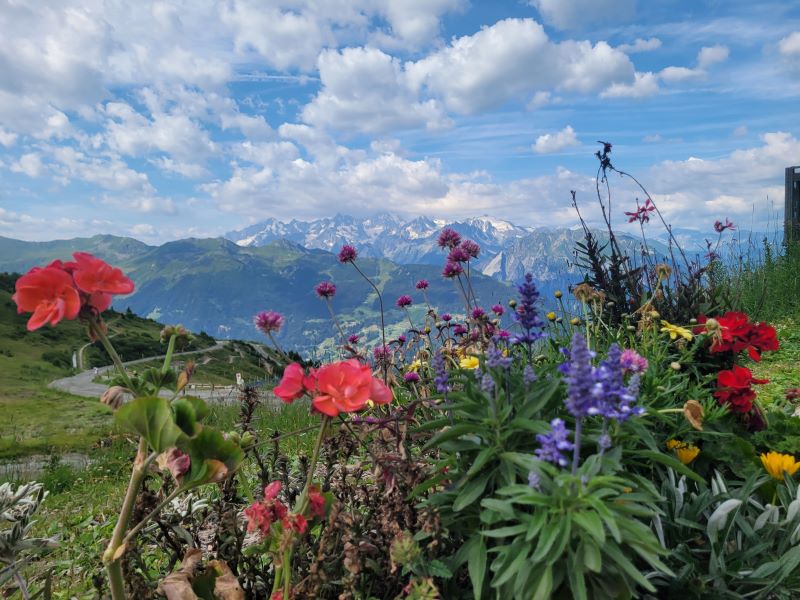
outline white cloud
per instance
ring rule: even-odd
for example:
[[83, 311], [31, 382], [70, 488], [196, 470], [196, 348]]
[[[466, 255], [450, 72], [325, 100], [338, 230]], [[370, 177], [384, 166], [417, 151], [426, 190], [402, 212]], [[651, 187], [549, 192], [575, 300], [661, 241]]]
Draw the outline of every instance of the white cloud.
[[395, 128], [423, 127], [432, 128], [447, 126], [449, 122], [445, 117], [441, 108], [435, 100], [418, 101], [415, 93], [409, 84], [401, 61], [375, 48], [346, 48], [341, 51], [331, 50], [323, 52], [319, 57], [318, 66], [323, 87], [311, 103], [302, 108], [302, 116], [305, 121], [314, 125], [344, 130], [351, 129], [368, 132], [377, 132]]
[[35, 153], [25, 153], [17, 161], [11, 164], [10, 168], [11, 172], [22, 173], [32, 178], [38, 177], [44, 171], [44, 166], [39, 155]]
[[668, 83], [676, 83], [704, 77], [706, 73], [702, 70], [684, 67], [670, 66], [660, 70], [659, 76], [662, 80]]
[[699, 69], [705, 70], [716, 64], [724, 62], [729, 58], [729, 48], [722, 45], [716, 45], [709, 47], [703, 47], [699, 52], [697, 58], [697, 65]]
[[659, 92], [657, 77], [651, 72], [642, 73], [636, 72], [633, 83], [614, 83], [601, 93], [601, 97], [606, 98], [621, 98], [625, 97], [636, 98], [643, 98], [655, 95]]
[[466, 8], [467, 4], [466, 0], [379, 0], [373, 3], [375, 12], [386, 19], [391, 29], [390, 33], [380, 32], [373, 33], [370, 37], [370, 41], [384, 48], [420, 49], [439, 36], [442, 15], [448, 12], [460, 11]]
[[532, 147], [535, 152], [541, 154], [557, 153], [568, 147], [581, 145], [572, 127], [568, 125], [562, 131], [552, 134], [548, 133], [538, 137], [535, 143]]
[[453, 40], [450, 45], [406, 67], [409, 79], [415, 89], [426, 90], [436, 97], [441, 97], [448, 108], [460, 113], [472, 113], [498, 105], [516, 97], [540, 91], [561, 90], [585, 94], [601, 90], [616, 82], [629, 83], [634, 80], [634, 68], [627, 55], [601, 41], [593, 45], [587, 41], [567, 40], [556, 44], [550, 40], [541, 25], [531, 19], [504, 19], [470, 36], [464, 36]]
[[163, 171], [177, 174], [190, 179], [198, 179], [206, 177], [210, 174], [207, 169], [201, 165], [190, 163], [181, 162], [167, 157], [159, 157], [148, 161]]
[[545, 22], [559, 29], [580, 29], [605, 23], [626, 21], [634, 16], [636, 0], [529, 0], [530, 4], [538, 9]]
[[780, 52], [784, 57], [791, 58], [800, 56], [800, 31], [796, 31], [786, 36], [779, 41], [778, 46]]
[[650, 135], [643, 136], [642, 141], [646, 143], [656, 143], [660, 142], [664, 138], [659, 134], [650, 134]]
[[554, 101], [551, 93], [547, 91], [540, 91], [535, 93], [531, 99], [526, 105], [526, 110], [535, 110], [539, 108], [543, 107], [549, 104]]
[[71, 147], [64, 146], [52, 148], [51, 153], [53, 158], [56, 162], [53, 167], [61, 182], [66, 185], [71, 180], [76, 179], [94, 184], [104, 189], [118, 191], [136, 191], [151, 195], [155, 191], [146, 175], [131, 168], [116, 155], [98, 156], [90, 156]]
[[660, 39], [656, 37], [652, 37], [648, 39], [638, 38], [631, 44], [622, 44], [616, 47], [619, 50], [629, 54], [633, 53], [646, 52], [656, 50], [661, 47], [662, 43]]
[[11, 132], [4, 129], [5, 128], [0, 127], [0, 145], [6, 147], [10, 147], [14, 145], [18, 137], [17, 134]]

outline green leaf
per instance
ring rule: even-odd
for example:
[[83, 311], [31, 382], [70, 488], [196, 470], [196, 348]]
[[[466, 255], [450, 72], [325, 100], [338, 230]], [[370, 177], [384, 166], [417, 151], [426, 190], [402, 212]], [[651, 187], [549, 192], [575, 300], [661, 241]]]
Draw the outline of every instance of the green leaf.
[[485, 473], [477, 478], [469, 481], [463, 487], [456, 498], [453, 504], [453, 511], [458, 512], [475, 502], [479, 496], [483, 493], [490, 478], [490, 473]]
[[475, 600], [480, 600], [482, 593], [483, 583], [485, 576], [487, 557], [487, 550], [483, 539], [480, 534], [475, 534], [469, 541], [470, 549], [468, 555], [468, 570], [473, 589]]
[[453, 575], [449, 568], [440, 560], [433, 560], [427, 564], [427, 571], [430, 576], [439, 578], [443, 579], [447, 579], [452, 578]]
[[212, 481], [221, 481], [235, 470], [244, 458], [244, 454], [237, 444], [224, 438], [220, 432], [210, 428], [203, 428], [197, 435], [189, 439], [185, 448], [191, 459], [191, 466], [190, 471], [184, 479], [183, 486], [189, 488]]
[[527, 526], [522, 523], [514, 525], [483, 531], [482, 534], [486, 537], [497, 538], [512, 537], [524, 532], [527, 530]]
[[638, 455], [663, 464], [671, 468], [680, 474], [684, 475], [693, 480], [704, 485], [705, 481], [702, 477], [682, 463], [676, 458], [663, 452], [647, 450], [642, 450], [637, 452]]
[[594, 511], [581, 511], [573, 514], [573, 519], [579, 527], [583, 529], [593, 537], [600, 546], [604, 543], [606, 538], [603, 524], [599, 516]]
[[210, 410], [206, 402], [201, 398], [193, 396], [183, 396], [181, 399], [190, 403], [194, 409], [197, 422], [202, 422], [210, 414]]
[[120, 407], [116, 413], [117, 420], [124, 427], [141, 435], [155, 452], [160, 453], [171, 447], [175, 446], [182, 433], [181, 429], [176, 425], [168, 400], [164, 398], [151, 396], [136, 398], [131, 402]]
[[561, 531], [561, 526], [559, 521], [551, 521], [545, 525], [540, 536], [536, 549], [531, 559], [533, 563], [537, 563], [543, 561], [550, 551], [558, 536]]
[[179, 399], [172, 404], [175, 415], [175, 421], [178, 426], [189, 438], [197, 433], [198, 427], [196, 420], [196, 415], [195, 410], [191, 403], [183, 399]]
[[482, 470], [486, 463], [492, 459], [496, 455], [495, 448], [484, 448], [477, 456], [474, 460], [473, 464], [467, 472], [467, 476], [469, 477]]
[[589, 539], [584, 539], [581, 546], [582, 550], [583, 563], [591, 572], [600, 573], [602, 566], [602, 556], [598, 547]]
[[524, 566], [528, 558], [528, 553], [529, 545], [524, 545], [516, 544], [507, 548], [506, 557], [506, 562], [497, 572], [496, 576], [491, 583], [492, 587], [500, 587], [517, 574]]
[[545, 569], [544, 572], [540, 578], [536, 589], [534, 593], [533, 600], [549, 600], [551, 596], [553, 581], [552, 565], [548, 565]]

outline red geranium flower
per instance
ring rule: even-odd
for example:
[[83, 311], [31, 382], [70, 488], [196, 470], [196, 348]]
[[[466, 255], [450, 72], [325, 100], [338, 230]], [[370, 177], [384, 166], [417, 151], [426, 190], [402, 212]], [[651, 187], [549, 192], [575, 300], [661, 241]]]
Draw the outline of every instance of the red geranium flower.
[[752, 408], [756, 393], [751, 387], [752, 384], [763, 384], [769, 381], [765, 379], [757, 379], [753, 378], [751, 371], [745, 367], [734, 365], [731, 370], [719, 371], [717, 383], [718, 390], [713, 394], [720, 404], [730, 404], [733, 411], [741, 413], [748, 413]]
[[[709, 351], [713, 353], [729, 351], [736, 354], [746, 349], [750, 357], [757, 362], [761, 359], [760, 352], [767, 351], [775, 351], [780, 348], [775, 329], [771, 326], [764, 322], [757, 324], [751, 323], [748, 316], [743, 312], [730, 311], [715, 320], [719, 323], [719, 330], [711, 332], [713, 341]], [[708, 317], [701, 316], [697, 320], [704, 325], [708, 322]], [[695, 329], [696, 334], [707, 331], [705, 327], [701, 326]]]
[[72, 277], [65, 271], [53, 265], [43, 268], [35, 267], [16, 281], [15, 288], [15, 294], [11, 297], [17, 305], [18, 313], [33, 312], [27, 324], [27, 330], [33, 331], [48, 323], [53, 326], [65, 318], [69, 320], [75, 319], [79, 314], [81, 306], [81, 298], [74, 286]]
[[273, 389], [273, 393], [286, 403], [290, 403], [303, 396], [306, 392], [304, 385], [304, 372], [302, 366], [295, 362], [288, 365], [284, 370], [283, 376], [278, 386]]
[[311, 514], [321, 518], [325, 516], [325, 499], [318, 487], [314, 485], [310, 486], [308, 495], [309, 501], [309, 507]]
[[65, 267], [72, 270], [75, 283], [80, 290], [89, 294], [131, 294], [135, 288], [134, 283], [117, 268], [110, 266], [104, 261], [84, 252], [77, 252], [72, 254], [76, 262], [66, 264]]
[[377, 404], [386, 404], [392, 401], [392, 392], [384, 383], [373, 377], [369, 366], [361, 363], [355, 358], [321, 367], [316, 373], [317, 395], [312, 400], [313, 407], [320, 412], [331, 417], [336, 417], [342, 412], [353, 412], [363, 409], [370, 400]]

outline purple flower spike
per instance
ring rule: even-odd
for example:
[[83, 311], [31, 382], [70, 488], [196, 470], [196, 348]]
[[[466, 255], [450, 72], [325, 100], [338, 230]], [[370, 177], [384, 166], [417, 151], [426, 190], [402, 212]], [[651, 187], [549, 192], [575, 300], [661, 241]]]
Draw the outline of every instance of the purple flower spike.
[[569, 432], [566, 428], [563, 420], [556, 418], [551, 421], [551, 432], [544, 434], [538, 434], [536, 438], [540, 445], [539, 449], [535, 450], [535, 453], [540, 460], [549, 462], [563, 468], [568, 465], [568, 461], [563, 452], [574, 449], [573, 443], [568, 440]]
[[445, 266], [441, 275], [445, 278], [449, 278], [451, 279], [457, 277], [462, 273], [463, 273], [463, 269], [460, 264], [452, 262], [448, 262]]
[[352, 263], [357, 257], [357, 252], [355, 247], [351, 245], [344, 245], [339, 252], [338, 257], [339, 262], [344, 263]]
[[279, 331], [283, 325], [284, 319], [282, 315], [274, 311], [262, 311], [257, 314], [254, 319], [254, 323], [257, 329], [266, 334]]
[[520, 299], [515, 312], [514, 317], [524, 331], [521, 335], [517, 335], [514, 340], [514, 344], [525, 344], [529, 346], [546, 335], [541, 330], [544, 326], [544, 322], [539, 319], [537, 305], [539, 297], [539, 293], [533, 281], [533, 276], [529, 273], [526, 274], [523, 282], [518, 288]]
[[479, 254], [480, 250], [480, 246], [473, 241], [469, 240], [465, 240], [460, 244], [460, 248], [466, 252], [471, 258], [477, 258]]
[[445, 248], [452, 249], [459, 245], [462, 236], [452, 229], [450, 228], [446, 228], [441, 231], [437, 241], [440, 248]]
[[315, 288], [316, 294], [321, 298], [327, 299], [331, 298], [335, 295], [336, 291], [336, 287], [333, 283], [328, 281], [324, 281], [319, 283]]
[[401, 308], [404, 308], [412, 305], [412, 300], [411, 296], [407, 295], [401, 295], [396, 301], [396, 305]]
[[420, 279], [416, 284], [416, 289], [420, 290], [424, 290], [428, 288], [429, 284], [428, 280], [424, 279]]

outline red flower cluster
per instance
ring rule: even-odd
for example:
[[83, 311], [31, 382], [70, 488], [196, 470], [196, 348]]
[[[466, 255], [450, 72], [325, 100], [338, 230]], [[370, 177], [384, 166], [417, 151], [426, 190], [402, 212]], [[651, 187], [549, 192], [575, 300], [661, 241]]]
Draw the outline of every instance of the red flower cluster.
[[[264, 488], [264, 501], [256, 502], [244, 510], [244, 514], [248, 522], [247, 527], [248, 532], [258, 530], [264, 538], [269, 535], [272, 525], [279, 522], [283, 525], [284, 530], [290, 530], [302, 535], [308, 528], [308, 519], [303, 514], [295, 513], [289, 513], [288, 509], [277, 497], [281, 489], [280, 481], [274, 481]], [[310, 512], [312, 516], [321, 518], [325, 516], [325, 499], [316, 486], [310, 486], [308, 495]]]
[[292, 363], [287, 366], [279, 385], [274, 388], [274, 393], [286, 403], [290, 403], [308, 393], [312, 396], [312, 405], [317, 411], [334, 418], [343, 412], [355, 412], [363, 409], [369, 401], [379, 404], [389, 404], [392, 400], [392, 392], [383, 382], [373, 377], [370, 367], [353, 358], [313, 369], [307, 375], [299, 363]]
[[731, 370], [724, 370], [719, 372], [717, 382], [718, 390], [713, 394], [718, 400], [720, 404], [730, 404], [733, 412], [746, 413], [751, 411], [757, 393], [751, 388], [751, 384], [764, 384], [769, 380], [753, 378], [752, 373], [748, 368], [734, 365]]
[[775, 329], [766, 323], [751, 323], [748, 316], [740, 312], [730, 311], [715, 320], [720, 328], [709, 331], [707, 324], [708, 320], [707, 316], [700, 316], [697, 321], [703, 325], [695, 329], [695, 333], [702, 333], [707, 332], [711, 334], [713, 341], [710, 349], [712, 353], [716, 353], [729, 351], [736, 354], [746, 349], [750, 357], [757, 362], [761, 360], [760, 352], [767, 351], [775, 351], [780, 348]]
[[26, 328], [31, 332], [49, 323], [52, 327], [63, 319], [72, 320], [78, 316], [82, 308], [87, 307], [100, 314], [111, 305], [113, 295], [133, 293], [135, 287], [132, 281], [124, 275], [120, 269], [112, 267], [100, 259], [83, 252], [77, 252], [73, 254], [75, 261], [66, 263], [57, 260], [44, 267], [35, 267], [16, 281], [15, 292], [12, 298], [17, 305], [18, 313], [32, 312]]

